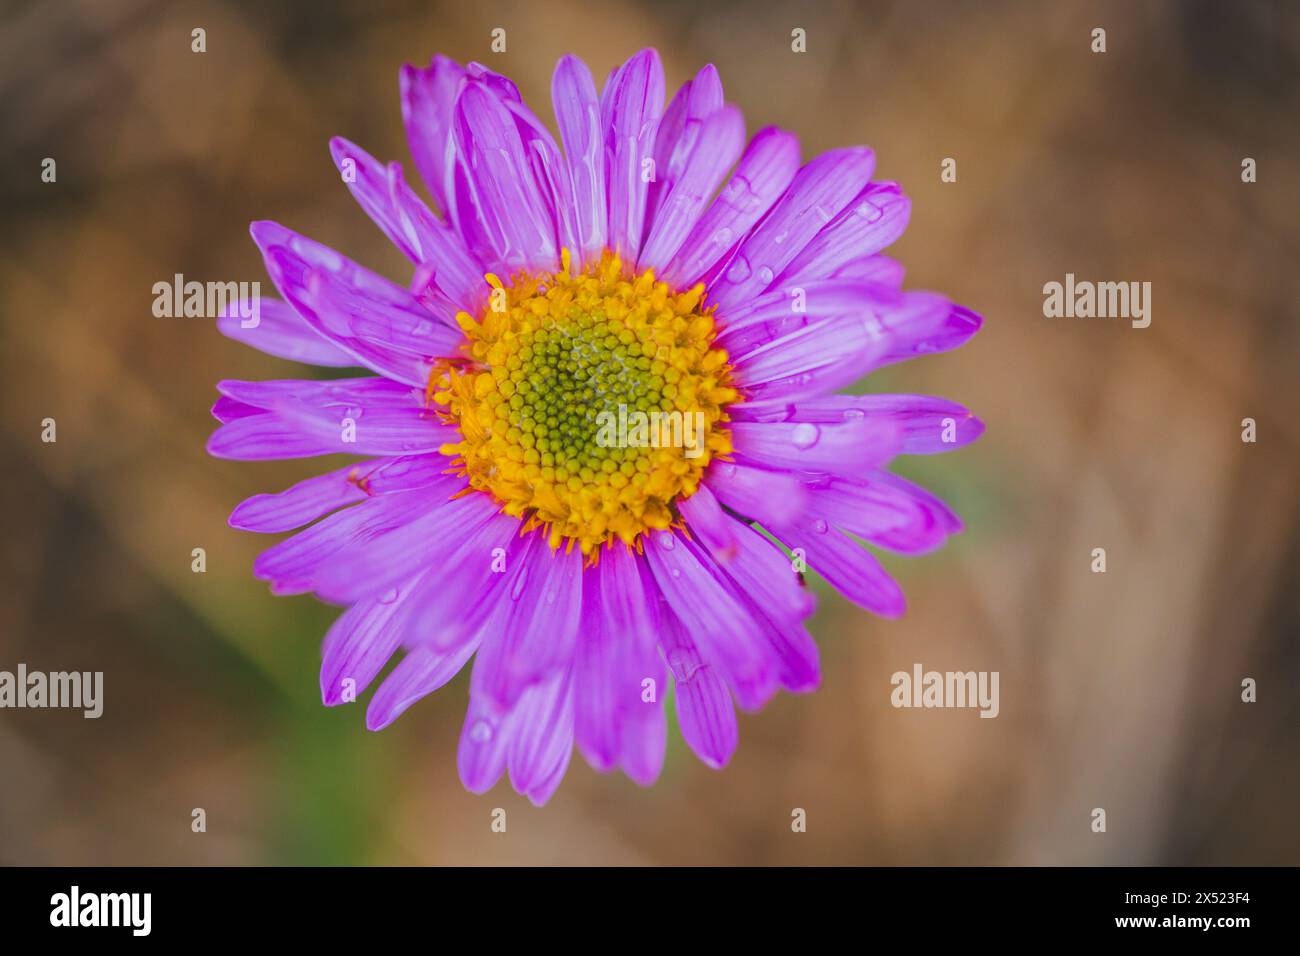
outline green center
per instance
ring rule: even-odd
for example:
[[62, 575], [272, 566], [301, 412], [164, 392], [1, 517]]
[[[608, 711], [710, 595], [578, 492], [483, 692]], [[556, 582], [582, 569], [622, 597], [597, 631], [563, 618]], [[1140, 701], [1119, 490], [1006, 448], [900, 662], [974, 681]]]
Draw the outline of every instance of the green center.
[[661, 361], [646, 354], [649, 330], [643, 338], [617, 320], [574, 310], [563, 326], [551, 321], [534, 331], [521, 334], [519, 347], [507, 362], [508, 380], [499, 384], [509, 406], [509, 437], [535, 452], [542, 467], [554, 467], [560, 482], [574, 475], [589, 481], [597, 472], [635, 474], [638, 448], [604, 447], [597, 441], [598, 417], [603, 411], [618, 416], [620, 404], [629, 413], [669, 410], [676, 389], [671, 380], [678, 376]]

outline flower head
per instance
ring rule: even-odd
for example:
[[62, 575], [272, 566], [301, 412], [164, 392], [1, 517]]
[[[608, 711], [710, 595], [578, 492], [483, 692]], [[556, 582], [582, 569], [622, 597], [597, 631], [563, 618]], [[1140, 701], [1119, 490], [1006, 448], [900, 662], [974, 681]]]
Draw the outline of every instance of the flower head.
[[975, 439], [983, 427], [963, 406], [930, 396], [834, 394], [881, 366], [960, 345], [978, 330], [980, 317], [934, 293], [902, 291], [902, 267], [880, 252], [904, 231], [910, 204], [896, 184], [871, 181], [873, 154], [867, 148], [838, 149], [801, 164], [795, 135], [770, 127], [746, 142], [743, 117], [725, 102], [716, 70], [707, 66], [664, 107], [664, 81], [657, 53], [646, 49], [612, 72], [600, 95], [581, 60], [562, 58], [552, 80], [559, 144], [505, 76], [443, 59], [401, 72], [401, 104], [414, 161], [442, 214], [436, 216], [406, 183], [399, 164], [384, 166], [341, 138], [330, 144], [339, 172], [365, 211], [415, 266], [409, 282], [400, 286], [273, 222], [251, 228], [283, 302], [262, 302], [258, 324], [223, 317], [222, 332], [280, 358], [364, 372], [338, 380], [222, 381], [209, 452], [222, 458], [269, 459], [348, 453], [363, 460], [238, 505], [230, 525], [255, 532], [300, 531], [260, 555], [254, 569], [279, 594], [310, 593], [347, 607], [326, 636], [320, 686], [327, 705], [369, 685], [399, 649], [404, 655], [369, 700], [367, 725], [378, 730], [474, 660], [458, 762], [464, 786], [482, 793], [507, 772], [515, 788], [540, 805], [557, 789], [575, 744], [591, 764], [650, 784], [663, 764], [668, 677], [683, 738], [709, 766], [725, 765], [737, 742], [735, 706], [756, 711], [779, 689], [810, 691], [819, 681], [818, 651], [803, 625], [815, 603], [802, 581], [803, 561], [852, 601], [886, 618], [902, 614], [904, 596], [865, 544], [909, 555], [934, 550], [961, 524], [933, 494], [884, 470], [894, 455], [944, 452]]

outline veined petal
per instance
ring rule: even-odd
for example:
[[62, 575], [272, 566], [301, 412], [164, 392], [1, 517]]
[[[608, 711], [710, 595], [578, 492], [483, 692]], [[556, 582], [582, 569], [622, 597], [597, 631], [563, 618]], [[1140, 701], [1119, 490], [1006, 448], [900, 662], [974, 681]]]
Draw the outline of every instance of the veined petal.
[[657, 634], [658, 630], [657, 596], [647, 591], [640, 566], [641, 560], [619, 545], [606, 549], [597, 565], [584, 572], [584, 622], [579, 636], [575, 666], [576, 695], [575, 712], [577, 742], [585, 757], [598, 770], [607, 771], [618, 763], [622, 749], [624, 722], [637, 719], [637, 713], [647, 707], [660, 707], [657, 695], [651, 703], [644, 700], [643, 681], [658, 674]]
[[[330, 706], [349, 701], [366, 689], [398, 647], [401, 638], [400, 615], [404, 600], [419, 579], [419, 575], [401, 583], [380, 598], [359, 601], [343, 612], [328, 632], [323, 643], [323, 657], [320, 676], [320, 686], [323, 704]], [[353, 695], [350, 699], [346, 694], [349, 690]]]
[[747, 612], [728, 592], [710, 566], [702, 562], [689, 541], [672, 531], [659, 531], [650, 534], [645, 546], [645, 557], [662, 594], [673, 612], [709, 662], [719, 665], [727, 675], [738, 681], [752, 680], [764, 667], [764, 661], [754, 651], [751, 638], [754, 628]]
[[670, 263], [661, 273], [661, 278], [678, 288], [689, 288], [706, 277], [742, 240], [783, 194], [792, 181], [799, 167], [799, 145], [795, 135], [770, 126], [754, 135], [731, 177], [683, 242]]
[[570, 760], [574, 735], [574, 716], [573, 695], [569, 673], [561, 670], [547, 680], [529, 687], [521, 696], [511, 715], [507, 756], [507, 765], [512, 786], [539, 807], [551, 796]]
[[656, 131], [654, 155], [656, 177], [649, 185], [647, 201], [648, 222], [654, 219], [663, 199], [672, 189], [686, 167], [689, 158], [696, 149], [702, 121], [725, 106], [722, 84], [716, 68], [711, 63], [702, 68], [697, 75], [682, 86], [667, 107]]
[[470, 209], [463, 208], [458, 198], [452, 201], [460, 223], [472, 214], [475, 220], [477, 245], [470, 246], [477, 258], [494, 271], [511, 273], [523, 269], [555, 269], [560, 259], [552, 213], [534, 178], [527, 151], [517, 129], [513, 114], [485, 81], [467, 80], [456, 101], [453, 129], [458, 173], [463, 176]]
[[[466, 789], [475, 794], [485, 793], [493, 787], [505, 771], [508, 737], [505, 731], [505, 715], [494, 705], [472, 694], [458, 748], [457, 763], [459, 776]], [[475, 661], [473, 671], [477, 672], [481, 665], [481, 659]]]
[[743, 148], [745, 134], [743, 115], [734, 106], [716, 111], [701, 122], [696, 149], [662, 195], [662, 200], [650, 224], [648, 236], [640, 254], [639, 267], [658, 269], [666, 265], [685, 240]]
[[748, 467], [732, 462], [713, 462], [707, 473], [707, 486], [726, 506], [744, 518], [758, 519], [765, 524], [770, 520], [789, 521], [802, 515], [808, 504], [809, 496], [802, 481], [794, 475], [784, 471], [776, 471], [755, 467]]
[[868, 417], [891, 420], [899, 427], [902, 437], [901, 454], [935, 454], [953, 450], [974, 441], [983, 432], [984, 424], [962, 405], [939, 397], [919, 395], [877, 394], [873, 395], [834, 395], [794, 402], [785, 405], [737, 406], [732, 410], [733, 417], [740, 421], [836, 423], [855, 418]]
[[608, 208], [606, 196], [606, 158], [600, 116], [600, 105], [590, 71], [580, 59], [567, 55], [558, 62], [552, 81], [552, 95], [554, 110], [564, 147], [565, 161], [573, 197], [578, 248], [573, 251], [579, 266], [596, 260], [605, 246], [608, 229]]
[[709, 286], [709, 301], [726, 310], [766, 290], [797, 254], [831, 221], [846, 207], [866, 184], [874, 167], [874, 154], [864, 146], [827, 152], [813, 159], [798, 172], [783, 195], [760, 225], [747, 237], [725, 267], [720, 277]]
[[417, 386], [426, 385], [432, 365], [431, 359], [398, 350], [384, 342], [359, 334], [352, 325], [355, 319], [383, 316], [397, 328], [420, 329], [428, 334], [429, 345], [423, 356], [451, 355], [462, 338], [458, 328], [442, 322], [420, 304], [410, 293], [352, 262], [336, 252], [269, 221], [253, 223], [251, 231], [265, 257], [267, 270], [276, 286], [308, 324], [371, 370], [394, 380]]
[[896, 182], [881, 182], [868, 184], [833, 220], [818, 232], [789, 264], [779, 278], [778, 283], [785, 284], [834, 275], [836, 270], [855, 260], [874, 255], [897, 240], [905, 232], [910, 216], [910, 201]]
[[438, 220], [407, 185], [400, 164], [393, 163], [385, 167], [363, 150], [340, 136], [330, 140], [331, 155], [351, 193], [367, 214], [402, 253], [416, 264], [430, 264], [432, 280], [448, 298], [462, 308], [469, 308], [476, 304], [476, 294], [482, 282], [482, 268], [474, 261], [458, 236]]
[[535, 531], [529, 550], [516, 561], [503, 598], [486, 626], [486, 636], [477, 656], [472, 686], [475, 695], [494, 702], [503, 709], [512, 708], [527, 686], [540, 680], [571, 661], [581, 614], [582, 557], [577, 548], [550, 553], [543, 534]]
[[720, 770], [727, 763], [738, 742], [738, 729], [734, 706], [726, 683], [713, 667], [703, 660], [693, 642], [687, 635], [690, 625], [674, 621], [664, 632], [664, 652], [674, 675], [675, 700], [679, 726], [686, 743], [706, 765]]
[[408, 65], [403, 66], [400, 73], [400, 95], [402, 114], [411, 153], [417, 169], [443, 212], [448, 210], [447, 182], [454, 164], [450, 128], [453, 103], [466, 74], [464, 68], [444, 56], [435, 56], [429, 68], [418, 68]]
[[[291, 306], [278, 300], [259, 299], [256, 324], [252, 326], [251, 304], [227, 310], [217, 319], [218, 330], [225, 336], [273, 356], [312, 365], [327, 367], [349, 367], [357, 364], [357, 360], [303, 320]], [[248, 319], [243, 319], [243, 314], [250, 314]]]
[[383, 681], [367, 706], [366, 723], [368, 730], [377, 731], [389, 725], [415, 702], [442, 687], [460, 671], [476, 649], [477, 644], [471, 640], [448, 651], [438, 651], [429, 647], [421, 646], [411, 649]]
[[891, 618], [901, 617], [906, 609], [905, 598], [901, 589], [873, 554], [830, 525], [825, 519], [816, 516], [769, 528], [788, 547], [801, 549], [806, 556], [808, 565], [847, 598], [882, 617]]
[[439, 456], [411, 456], [400, 458], [382, 458], [356, 464], [304, 480], [279, 493], [255, 495], [242, 502], [230, 515], [229, 524], [233, 528], [264, 533], [282, 532], [303, 526], [335, 510], [374, 495], [420, 487], [438, 480], [448, 463]]
[[608, 246], [627, 262], [637, 262], [645, 219], [648, 182], [643, 172], [644, 162], [653, 159], [655, 137], [664, 102], [664, 80], [662, 67], [656, 50], [648, 49], [639, 52], [614, 74], [607, 86], [601, 108], [605, 114], [609, 209]]

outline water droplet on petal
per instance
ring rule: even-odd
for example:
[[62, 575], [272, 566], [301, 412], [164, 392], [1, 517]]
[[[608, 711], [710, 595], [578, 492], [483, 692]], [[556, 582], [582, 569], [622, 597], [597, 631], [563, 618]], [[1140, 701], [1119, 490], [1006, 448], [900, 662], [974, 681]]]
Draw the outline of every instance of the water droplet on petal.
[[800, 423], [792, 430], [791, 439], [796, 448], [803, 450], [810, 448], [817, 443], [821, 432], [816, 425], [809, 423]]
[[394, 588], [389, 590], [379, 598], [379, 603], [387, 605], [394, 603], [397, 599], [399, 595], [398, 589]]
[[828, 530], [828, 523], [823, 519], [819, 518], [814, 520], [813, 525], [813, 529], [819, 534], [825, 534]]
[[482, 745], [490, 742], [493, 736], [493, 729], [489, 722], [485, 720], [479, 719], [472, 724], [469, 733], [469, 737], [472, 742]]
[[675, 546], [675, 536], [670, 532], [661, 532], [658, 537], [659, 545], [665, 550], [672, 550]]
[[751, 274], [751, 268], [747, 259], [743, 256], [737, 255], [730, 265], [727, 271], [726, 276], [727, 281], [734, 283], [739, 283], [743, 282], [749, 278]]
[[757, 276], [760, 282], [765, 286], [771, 283], [775, 277], [772, 269], [764, 265], [757, 270]]
[[848, 408], [843, 411], [842, 416], [845, 421], [859, 421], [865, 419], [865, 414], [861, 409], [855, 408]]

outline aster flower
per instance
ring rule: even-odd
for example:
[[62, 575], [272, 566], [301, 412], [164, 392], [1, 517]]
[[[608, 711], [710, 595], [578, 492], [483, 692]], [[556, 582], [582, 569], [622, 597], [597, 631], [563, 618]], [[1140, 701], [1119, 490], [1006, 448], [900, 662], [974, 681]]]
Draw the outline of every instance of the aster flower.
[[[559, 144], [506, 76], [442, 58], [401, 72], [401, 106], [414, 162], [442, 215], [418, 198], [396, 163], [385, 166], [343, 138], [331, 141], [332, 156], [355, 199], [415, 267], [408, 284], [397, 284], [274, 222], [250, 227], [283, 302], [263, 302], [257, 327], [222, 317], [223, 333], [282, 359], [365, 372], [334, 380], [221, 381], [210, 453], [250, 461], [349, 453], [363, 460], [238, 505], [231, 526], [264, 534], [303, 529], [259, 555], [254, 570], [278, 594], [310, 593], [346, 608], [325, 637], [320, 689], [328, 706], [368, 687], [399, 651], [404, 653], [368, 702], [366, 725], [378, 730], [472, 662], [470, 701], [457, 756], [463, 785], [483, 793], [507, 773], [515, 789], [540, 805], [557, 789], [575, 745], [593, 767], [653, 783], [664, 759], [668, 678], [682, 737], [706, 765], [723, 767], [737, 744], [736, 707], [757, 711], [780, 689], [807, 692], [819, 684], [818, 651], [804, 625], [815, 603], [800, 574], [805, 562], [850, 600], [884, 618], [904, 613], [903, 593], [864, 544], [907, 555], [933, 551], [962, 525], [937, 497], [884, 469], [894, 455], [944, 452], [975, 439], [983, 427], [963, 406], [929, 396], [835, 394], [881, 366], [964, 344], [982, 320], [938, 294], [902, 290], [902, 266], [880, 253], [905, 230], [910, 204], [896, 183], [872, 181], [873, 153], [865, 147], [837, 149], [802, 164], [795, 134], [768, 127], [747, 142], [741, 111], [726, 103], [717, 71], [705, 66], [667, 105], [659, 56], [645, 49], [612, 72], [599, 95], [587, 66], [572, 56], [559, 61], [552, 85]], [[599, 440], [613, 414], [698, 426], [689, 441]]]

